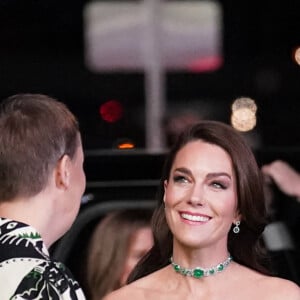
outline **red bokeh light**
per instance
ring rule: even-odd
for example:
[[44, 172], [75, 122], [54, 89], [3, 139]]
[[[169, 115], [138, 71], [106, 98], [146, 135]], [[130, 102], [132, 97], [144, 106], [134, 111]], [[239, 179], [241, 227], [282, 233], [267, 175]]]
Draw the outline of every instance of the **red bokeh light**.
[[215, 71], [221, 67], [223, 63], [223, 57], [219, 56], [210, 56], [206, 57], [193, 60], [188, 67], [188, 69], [192, 72], [211, 72]]
[[115, 100], [108, 100], [100, 106], [99, 111], [99, 113], [102, 119], [107, 122], [112, 123], [116, 122], [122, 118], [123, 114], [123, 107], [121, 103], [119, 101]]

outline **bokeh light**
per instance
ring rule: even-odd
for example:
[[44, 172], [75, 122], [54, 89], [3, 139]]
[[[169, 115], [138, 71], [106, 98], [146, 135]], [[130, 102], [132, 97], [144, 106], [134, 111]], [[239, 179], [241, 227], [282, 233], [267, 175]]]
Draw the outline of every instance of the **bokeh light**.
[[136, 146], [133, 140], [132, 140], [128, 138], [119, 138], [119, 139], [115, 141], [115, 147], [113, 147], [121, 150], [126, 150], [135, 149], [136, 147]]
[[255, 127], [257, 122], [256, 118], [257, 106], [254, 100], [250, 98], [242, 97], [243, 98], [239, 98], [234, 101], [231, 107], [232, 111], [231, 118], [231, 123], [233, 127], [239, 131], [245, 132], [251, 130]]
[[299, 65], [300, 65], [300, 47], [296, 47], [298, 48], [295, 48], [293, 56], [294, 56], [293, 58], [295, 62]]
[[119, 121], [123, 116], [123, 114], [124, 110], [122, 105], [119, 101], [115, 100], [108, 100], [100, 106], [99, 111], [99, 113], [102, 119], [107, 122], [112, 123]]

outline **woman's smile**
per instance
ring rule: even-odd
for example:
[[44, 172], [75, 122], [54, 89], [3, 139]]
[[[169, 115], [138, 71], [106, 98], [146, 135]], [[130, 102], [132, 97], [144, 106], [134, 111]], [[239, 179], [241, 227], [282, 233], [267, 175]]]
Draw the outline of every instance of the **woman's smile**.
[[[183, 220], [185, 223], [197, 225], [207, 223], [211, 218], [209, 216], [197, 213], [184, 212], [180, 212], [180, 215]], [[187, 221], [189, 222], [186, 222]]]

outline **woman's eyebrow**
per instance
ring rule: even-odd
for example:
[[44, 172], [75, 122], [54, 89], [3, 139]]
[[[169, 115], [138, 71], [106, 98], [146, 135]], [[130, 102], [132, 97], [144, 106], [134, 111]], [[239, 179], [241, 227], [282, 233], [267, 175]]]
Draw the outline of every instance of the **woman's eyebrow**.
[[[213, 172], [206, 175], [207, 180], [208, 179], [210, 179], [223, 176], [228, 177], [231, 181], [232, 177], [233, 176], [226, 172]], [[191, 176], [192, 174], [192, 172], [188, 169], [184, 167], [179, 167], [175, 169], [174, 168], [174, 172], [178, 172]]]
[[215, 172], [207, 174], [206, 178], [207, 177], [209, 179], [222, 176], [228, 177], [231, 181], [232, 177], [230, 174], [229, 174], [225, 172]]
[[174, 169], [174, 172], [180, 172], [185, 174], [190, 175], [192, 174], [190, 170], [186, 168], [182, 167], [177, 167], [179, 168]]

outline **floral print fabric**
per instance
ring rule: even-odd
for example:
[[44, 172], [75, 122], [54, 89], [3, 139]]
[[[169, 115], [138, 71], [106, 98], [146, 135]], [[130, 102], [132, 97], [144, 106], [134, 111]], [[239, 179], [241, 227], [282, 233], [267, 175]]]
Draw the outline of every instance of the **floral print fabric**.
[[63, 264], [50, 259], [48, 250], [43, 242], [39, 233], [33, 228], [25, 224], [8, 219], [0, 218], [0, 299], [3, 300], [23, 299], [30, 300], [44, 299], [59, 300], [84, 300], [85, 298], [78, 282], [73, 279], [72, 275], [69, 271]]

